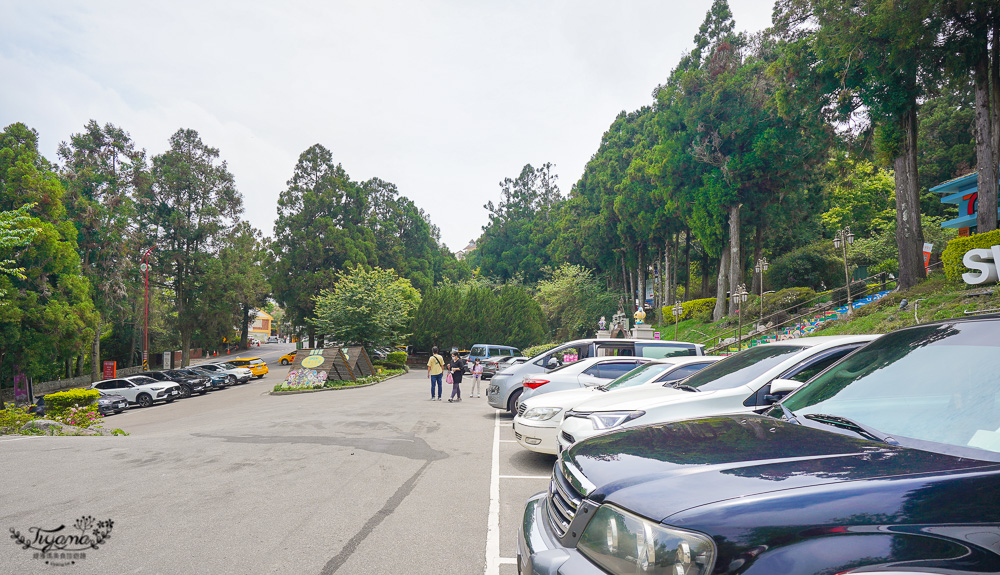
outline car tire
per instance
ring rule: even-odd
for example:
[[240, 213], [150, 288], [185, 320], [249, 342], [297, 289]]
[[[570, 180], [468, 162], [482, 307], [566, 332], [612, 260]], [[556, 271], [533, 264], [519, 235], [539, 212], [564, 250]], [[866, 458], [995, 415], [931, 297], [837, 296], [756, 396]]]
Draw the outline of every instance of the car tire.
[[137, 396], [137, 402], [140, 406], [145, 408], [153, 405], [153, 398], [148, 394], [144, 393]]
[[228, 375], [227, 378], [228, 385], [235, 385], [237, 381], [235, 376], [233, 375]]
[[181, 392], [180, 397], [183, 398], [188, 398], [192, 395], [192, 391], [190, 387], [186, 386], [181, 386]]
[[521, 395], [524, 389], [519, 389], [512, 393], [508, 400], [507, 407], [507, 412], [514, 413], [516, 409], [517, 401]]
[[289, 365], [290, 362], [289, 361], [285, 359], [281, 359], [280, 363], [282, 366], [286, 366]]
[[260, 375], [256, 376], [256, 379], [261, 379], [265, 376], [263, 375]]

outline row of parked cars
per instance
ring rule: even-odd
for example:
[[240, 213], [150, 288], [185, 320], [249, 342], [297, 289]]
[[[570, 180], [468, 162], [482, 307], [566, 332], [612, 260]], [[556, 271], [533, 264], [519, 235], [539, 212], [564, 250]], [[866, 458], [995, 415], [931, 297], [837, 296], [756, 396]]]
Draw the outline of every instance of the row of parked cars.
[[[248, 382], [252, 378], [261, 378], [269, 372], [266, 362], [259, 358], [243, 358], [223, 362], [207, 363], [185, 368], [145, 372], [141, 374], [97, 381], [90, 386], [101, 393], [97, 403], [98, 411], [105, 416], [121, 413], [130, 406], [150, 407], [157, 402], [170, 403], [177, 399], [190, 397], [195, 394], [203, 395], [209, 392]], [[37, 399], [31, 411], [40, 415], [45, 413], [44, 395]]]
[[803, 574], [830, 573], [1000, 573], [1000, 314], [931, 322], [884, 335], [820, 336], [759, 345], [724, 358], [703, 355], [702, 347], [682, 342], [583, 340], [569, 343], [497, 374], [487, 390], [492, 406], [515, 411], [515, 437], [525, 449], [557, 455], [548, 490], [527, 501], [517, 541], [519, 573], [644, 573], [694, 575], [717, 573]]

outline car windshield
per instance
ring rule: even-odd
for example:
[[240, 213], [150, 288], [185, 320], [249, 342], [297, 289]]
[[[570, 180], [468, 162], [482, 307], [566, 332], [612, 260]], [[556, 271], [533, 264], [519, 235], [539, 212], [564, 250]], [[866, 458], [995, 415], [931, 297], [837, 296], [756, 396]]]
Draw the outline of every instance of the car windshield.
[[153, 383], [158, 383], [156, 380], [150, 377], [143, 376], [139, 376], [131, 379], [132, 382], [137, 385], [145, 385]]
[[873, 428], [898, 440], [913, 439], [964, 448], [976, 448], [1000, 453], [1000, 321], [971, 321], [958, 323], [921, 326], [886, 335], [858, 351], [816, 378], [781, 404], [801, 421], [811, 414], [834, 415]]
[[218, 367], [224, 369], [233, 369], [238, 366], [228, 363], [220, 363], [222, 364], [217, 364]]
[[651, 381], [666, 371], [673, 368], [675, 364], [667, 363], [648, 363], [630, 371], [614, 380], [602, 386], [602, 389], [609, 390], [622, 389], [642, 385]]
[[[787, 356], [797, 353], [806, 347], [799, 345], [766, 345], [748, 349], [721, 360], [692, 375], [684, 381], [684, 385], [704, 391], [729, 389], [748, 384], [753, 380], [787, 359]], [[669, 382], [664, 386], [669, 386], [674, 382]]]

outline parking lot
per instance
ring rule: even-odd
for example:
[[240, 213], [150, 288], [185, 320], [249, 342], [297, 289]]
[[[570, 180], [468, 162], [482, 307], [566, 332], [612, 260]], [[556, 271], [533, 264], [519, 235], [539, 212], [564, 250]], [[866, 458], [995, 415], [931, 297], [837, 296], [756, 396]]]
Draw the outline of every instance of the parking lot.
[[106, 428], [120, 427], [132, 434], [127, 437], [12, 437], [0, 439], [1, 478], [5, 487], [0, 526], [19, 530], [69, 528], [82, 516], [114, 520], [111, 537], [85, 557], [59, 568], [10, 542], [0, 545], [0, 571], [14, 573], [470, 573], [515, 574], [516, 535], [524, 500], [546, 487], [554, 458], [526, 452], [514, 441], [510, 415], [500, 415], [481, 398], [467, 398], [459, 404], [430, 401], [425, 373], [418, 371], [366, 388], [280, 396], [267, 394], [288, 370], [275, 360], [292, 346], [266, 345], [246, 355], [262, 355], [272, 371], [262, 380], [151, 408], [133, 409], [107, 419]]

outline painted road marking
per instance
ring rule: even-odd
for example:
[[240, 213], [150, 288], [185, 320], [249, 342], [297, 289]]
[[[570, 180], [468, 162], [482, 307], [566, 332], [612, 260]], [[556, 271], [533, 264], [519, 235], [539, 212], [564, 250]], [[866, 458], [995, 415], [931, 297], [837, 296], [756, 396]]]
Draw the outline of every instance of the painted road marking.
[[499, 569], [501, 562], [499, 550], [499, 516], [500, 506], [499, 497], [500, 493], [499, 482], [500, 438], [500, 426], [499, 411], [496, 411], [492, 455], [490, 489], [490, 499], [488, 517], [488, 526], [485, 567], [484, 575], [499, 575]]

